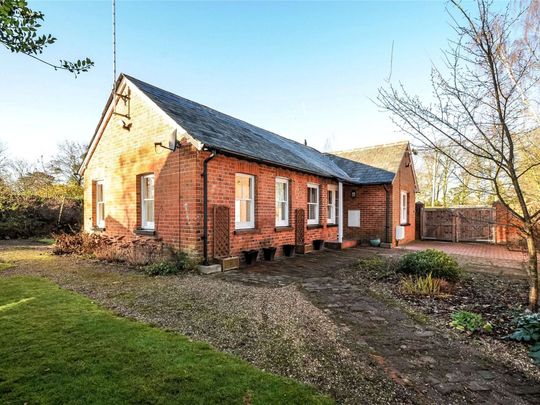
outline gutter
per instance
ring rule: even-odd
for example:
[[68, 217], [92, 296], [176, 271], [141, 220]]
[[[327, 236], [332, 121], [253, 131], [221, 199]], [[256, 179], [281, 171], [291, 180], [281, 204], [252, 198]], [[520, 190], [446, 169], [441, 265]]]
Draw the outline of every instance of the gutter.
[[217, 151], [213, 150], [210, 156], [205, 159], [203, 163], [203, 171], [202, 175], [203, 179], [203, 235], [203, 248], [204, 260], [203, 264], [207, 266], [209, 265], [208, 252], [208, 163], [217, 155]]
[[217, 153], [218, 149], [222, 154], [237, 158], [244, 160], [256, 162], [265, 164], [276, 167], [280, 167], [298, 172], [315, 175], [321, 177], [337, 180], [352, 184], [356, 184], [353, 179], [344, 177], [339, 177], [330, 173], [325, 174], [321, 174], [321, 172], [312, 171], [300, 168], [290, 165], [279, 163], [264, 159], [252, 157], [237, 152], [231, 151], [221, 148], [208, 145], [205, 145], [206, 148], [213, 150]]

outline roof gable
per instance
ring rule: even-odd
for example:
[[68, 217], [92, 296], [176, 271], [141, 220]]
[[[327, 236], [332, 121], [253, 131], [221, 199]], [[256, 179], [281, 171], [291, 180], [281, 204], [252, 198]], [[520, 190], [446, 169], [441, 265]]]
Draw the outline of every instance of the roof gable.
[[408, 141], [399, 142], [335, 152], [328, 154], [338, 166], [345, 170], [358, 184], [376, 184], [391, 183], [395, 177], [400, 168], [403, 158], [409, 147]]

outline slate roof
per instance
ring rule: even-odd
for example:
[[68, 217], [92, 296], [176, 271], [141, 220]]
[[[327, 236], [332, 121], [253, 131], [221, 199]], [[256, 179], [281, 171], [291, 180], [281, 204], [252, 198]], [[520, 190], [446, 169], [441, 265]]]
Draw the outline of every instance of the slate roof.
[[189, 100], [139, 80], [127, 75], [123, 75], [135, 85], [190, 135], [210, 149], [215, 149], [232, 154], [295, 169], [328, 177], [333, 177], [348, 181], [353, 181], [341, 168], [325, 155], [315, 149], [252, 125], [203, 105]]
[[399, 169], [403, 157], [409, 145], [407, 141], [393, 143], [373, 146], [343, 151], [333, 152], [327, 155], [343, 170], [359, 184], [380, 184], [391, 183]]
[[238, 156], [332, 178], [336, 178], [350, 183], [361, 184], [379, 184], [392, 182], [406, 147], [407, 143], [394, 144], [387, 146], [358, 149], [330, 154], [322, 153], [315, 149], [248, 123], [154, 86], [130, 76], [122, 74], [191, 136], [208, 148]]

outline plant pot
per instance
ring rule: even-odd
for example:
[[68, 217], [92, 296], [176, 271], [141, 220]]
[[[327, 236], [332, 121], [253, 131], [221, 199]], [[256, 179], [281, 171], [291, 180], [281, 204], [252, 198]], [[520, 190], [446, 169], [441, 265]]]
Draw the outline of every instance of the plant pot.
[[313, 240], [313, 246], [314, 250], [321, 250], [324, 245], [324, 240], [320, 239], [316, 240]]
[[251, 250], [247, 251], [243, 251], [244, 256], [246, 265], [252, 265], [256, 263], [258, 254], [260, 252], [257, 250]]
[[286, 257], [290, 257], [294, 255], [295, 247], [295, 245], [291, 244], [285, 244], [287, 245], [283, 245], [283, 252]]
[[371, 246], [374, 247], [379, 247], [381, 245], [381, 241], [380, 238], [373, 238], [375, 239], [370, 239], [370, 241], [369, 241]]
[[267, 261], [273, 261], [274, 259], [277, 248], [275, 247], [266, 247], [268, 248], [263, 248], [263, 252], [264, 260]]

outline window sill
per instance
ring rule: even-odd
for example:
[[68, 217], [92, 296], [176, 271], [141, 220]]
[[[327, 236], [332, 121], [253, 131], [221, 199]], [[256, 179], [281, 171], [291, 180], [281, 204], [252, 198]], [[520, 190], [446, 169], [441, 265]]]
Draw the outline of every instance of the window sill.
[[409, 223], [400, 223], [400, 226], [411, 226], [411, 224]]
[[307, 227], [308, 231], [310, 229], [316, 229], [323, 228], [323, 225], [319, 224], [309, 224], [311, 225], [307, 225]]
[[328, 224], [327, 223], [327, 228], [336, 227], [338, 227], [338, 224], [332, 223]]
[[103, 228], [95, 226], [90, 229], [94, 232], [105, 232], [106, 228]]
[[156, 230], [146, 229], [135, 229], [134, 232], [135, 234], [145, 236], [153, 236], [156, 234], [155, 231]]
[[244, 234], [256, 233], [260, 233], [260, 229], [256, 228], [247, 228], [245, 229], [236, 229], [234, 232], [235, 235]]
[[275, 228], [275, 232], [281, 232], [293, 230], [293, 227], [291, 226], [278, 226], [276, 227]]

